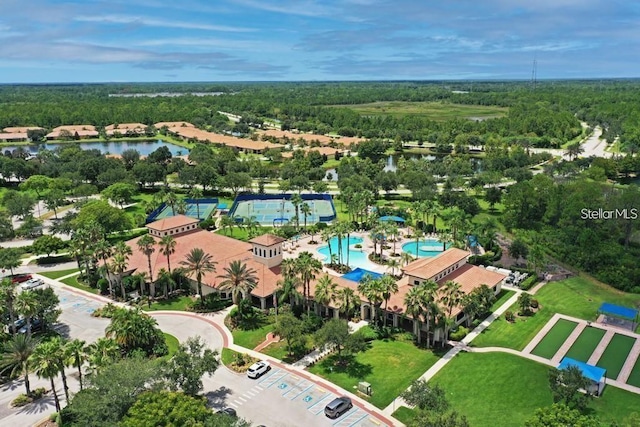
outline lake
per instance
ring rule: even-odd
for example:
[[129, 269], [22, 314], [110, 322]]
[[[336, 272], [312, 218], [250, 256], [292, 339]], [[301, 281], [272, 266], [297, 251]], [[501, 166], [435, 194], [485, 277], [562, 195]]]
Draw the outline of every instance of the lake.
[[[104, 154], [115, 154], [120, 155], [124, 151], [128, 149], [136, 149], [142, 156], [146, 156], [157, 149], [162, 146], [166, 146], [173, 156], [188, 155], [189, 149], [161, 140], [154, 141], [115, 141], [93, 142], [81, 142], [77, 143], [83, 150], [92, 149], [98, 149]], [[53, 150], [59, 147], [69, 145], [74, 143], [42, 143], [38, 144], [26, 145], [18, 146], [35, 155], [41, 149]], [[19, 147], [16, 146], [0, 146], [0, 149], [3, 153], [8, 150], [12, 151]]]

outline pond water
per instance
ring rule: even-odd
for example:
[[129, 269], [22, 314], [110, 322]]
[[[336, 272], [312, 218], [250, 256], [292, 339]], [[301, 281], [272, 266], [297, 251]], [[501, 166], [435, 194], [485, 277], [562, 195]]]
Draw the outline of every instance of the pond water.
[[[124, 151], [128, 149], [136, 149], [142, 156], [146, 156], [157, 149], [162, 146], [166, 146], [173, 156], [188, 155], [189, 149], [162, 140], [142, 141], [126, 141], [120, 140], [118, 141], [90, 142], [79, 142], [78, 144], [83, 150], [92, 149], [98, 149], [104, 154], [115, 154], [120, 155]], [[53, 150], [59, 147], [71, 145], [73, 143], [42, 143], [38, 144], [24, 145], [19, 147], [35, 155], [42, 149]], [[3, 153], [8, 150], [12, 151], [18, 148], [17, 146], [1, 146], [0, 149]]]

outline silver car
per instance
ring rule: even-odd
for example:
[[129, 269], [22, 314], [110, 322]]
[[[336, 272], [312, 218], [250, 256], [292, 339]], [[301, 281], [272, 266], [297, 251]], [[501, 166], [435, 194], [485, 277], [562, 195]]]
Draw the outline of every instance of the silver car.
[[20, 287], [23, 290], [29, 290], [43, 285], [45, 283], [40, 279], [35, 278], [27, 281], [21, 284]]

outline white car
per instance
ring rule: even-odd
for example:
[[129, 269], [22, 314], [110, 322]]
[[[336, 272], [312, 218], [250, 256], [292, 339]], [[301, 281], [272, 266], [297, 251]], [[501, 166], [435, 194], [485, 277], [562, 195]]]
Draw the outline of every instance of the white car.
[[44, 282], [40, 279], [35, 278], [27, 281], [21, 284], [20, 286], [22, 290], [27, 290], [35, 288], [40, 286], [44, 284]]
[[270, 365], [268, 361], [259, 361], [250, 366], [247, 372], [247, 376], [250, 378], [258, 378], [267, 372], [271, 369]]

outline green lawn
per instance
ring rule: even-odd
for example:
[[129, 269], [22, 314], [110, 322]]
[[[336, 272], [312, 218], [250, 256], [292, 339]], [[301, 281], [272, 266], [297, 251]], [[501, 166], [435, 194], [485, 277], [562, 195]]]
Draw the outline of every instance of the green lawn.
[[[479, 336], [473, 341], [473, 345], [481, 347], [486, 346], [499, 346], [522, 350], [528, 343], [555, 313], [559, 313], [587, 320], [595, 320], [597, 310], [604, 301], [631, 307], [640, 306], [640, 296], [635, 294], [627, 294], [593, 281], [584, 277], [574, 277], [566, 280], [547, 284], [536, 293], [535, 298], [540, 302], [540, 310], [532, 316], [517, 319], [514, 323], [506, 322], [503, 317], [494, 322]], [[510, 309], [514, 312], [519, 311], [519, 307], [515, 304]]]
[[501, 290], [501, 291], [497, 296], [497, 297], [496, 301], [492, 304], [491, 308], [491, 312], [493, 312], [503, 305], [508, 299], [512, 297], [515, 293], [514, 291], [505, 290]]
[[369, 402], [380, 408], [384, 408], [389, 404], [416, 379], [437, 361], [440, 357], [431, 351], [418, 348], [410, 339], [403, 336], [395, 340], [374, 340], [367, 351], [358, 354], [345, 366], [338, 365], [336, 361], [337, 355], [329, 356], [308, 369], [312, 373], [323, 377], [347, 390], [353, 390], [361, 380], [371, 383], [373, 393]]
[[177, 311], [187, 311], [187, 306], [192, 300], [190, 296], [179, 296], [179, 297], [156, 301], [151, 304], [151, 307], [147, 307], [145, 304], [142, 308], [146, 311], [170, 310]]
[[179, 347], [179, 340], [174, 336], [170, 334], [166, 333], [163, 332], [168, 349], [168, 357], [170, 357], [174, 355], [177, 351]]
[[[248, 231], [247, 229], [239, 226], [235, 226], [230, 230], [225, 228], [221, 228], [215, 231], [215, 233], [219, 234], [239, 240], [247, 242], [249, 240]], [[274, 227], [261, 227], [261, 231], [260, 234], [269, 233]]]
[[603, 329], [588, 327], [586, 327], [571, 347], [567, 353], [566, 356], [586, 363], [591, 355], [598, 345], [605, 333]]
[[274, 330], [274, 324], [267, 324], [255, 329], [246, 330], [236, 329], [235, 328], [232, 332], [234, 343], [238, 345], [249, 349], [253, 349], [265, 340], [267, 334]]
[[62, 270], [39, 273], [41, 275], [51, 279], [57, 279], [74, 273], [79, 272], [79, 269], [75, 268], [71, 269]]
[[545, 358], [551, 359], [559, 349], [573, 331], [577, 325], [576, 323], [563, 319], [559, 319], [533, 350], [532, 354]]
[[[552, 405], [552, 398], [548, 383], [548, 367], [514, 355], [502, 353], [460, 353], [436, 375], [432, 381], [443, 387], [454, 409], [468, 418], [470, 425], [477, 427], [505, 427], [520, 426], [533, 415], [537, 408]], [[607, 422], [622, 420], [637, 408], [640, 403], [640, 396], [607, 386], [602, 396], [594, 400], [591, 405], [596, 416]]]
[[362, 115], [371, 116], [391, 116], [395, 117], [416, 116], [420, 116], [437, 121], [444, 121], [459, 118], [484, 118], [503, 117], [509, 109], [502, 107], [455, 104], [439, 102], [416, 102], [394, 101], [381, 101], [377, 102], [354, 105], [338, 105], [337, 107], [352, 109]]
[[393, 417], [405, 424], [409, 423], [413, 418], [414, 417], [415, 411], [412, 409], [402, 406], [401, 405], [392, 415]]
[[638, 358], [627, 381], [628, 384], [638, 387], [640, 387], [640, 358]]
[[629, 353], [635, 342], [634, 338], [619, 334], [615, 334], [606, 349], [597, 363], [597, 366], [607, 369], [606, 376], [607, 378], [616, 379], [626, 360]]
[[290, 355], [288, 354], [286, 341], [275, 342], [268, 345], [268, 346], [261, 350], [261, 353], [268, 355], [282, 361], [286, 363], [293, 363], [301, 359], [303, 356], [311, 351], [313, 347], [313, 341], [311, 336], [307, 336], [307, 342], [305, 347], [296, 352], [298, 354]]
[[91, 293], [98, 294], [100, 289], [92, 288], [82, 283], [78, 282], [77, 278], [79, 277], [77, 276], [73, 276], [63, 280], [62, 279], [62, 283]]

